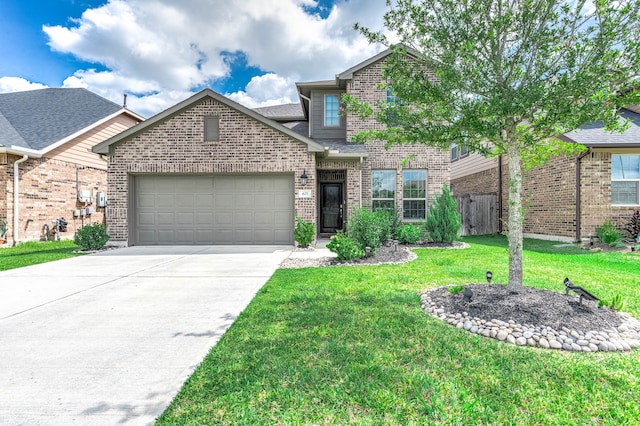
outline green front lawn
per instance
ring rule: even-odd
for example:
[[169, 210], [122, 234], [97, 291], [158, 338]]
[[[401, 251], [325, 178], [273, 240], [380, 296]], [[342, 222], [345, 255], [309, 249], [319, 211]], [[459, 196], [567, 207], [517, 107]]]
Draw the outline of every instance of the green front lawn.
[[[487, 268], [493, 271], [496, 282], [506, 282], [508, 269], [506, 243], [503, 237], [477, 237], [465, 239], [473, 246], [466, 250], [416, 250], [419, 259], [403, 265], [313, 268], [297, 270], [278, 270], [201, 364], [157, 423], [161, 425], [227, 424], [232, 425], [276, 424], [391, 424], [396, 425], [447, 424], [636, 424], [640, 416], [640, 352], [579, 354], [513, 346], [453, 328], [421, 311], [417, 293], [424, 288], [483, 281]], [[554, 248], [550, 242], [525, 241], [525, 285], [562, 291], [565, 275], [604, 299], [623, 292], [628, 299], [628, 311], [640, 317], [640, 254], [586, 253], [573, 247]]]
[[21, 243], [14, 247], [6, 248], [0, 248], [0, 271], [22, 267], [82, 255], [73, 251], [80, 249], [72, 240], [62, 240], [60, 241], [34, 242], [29, 242]]

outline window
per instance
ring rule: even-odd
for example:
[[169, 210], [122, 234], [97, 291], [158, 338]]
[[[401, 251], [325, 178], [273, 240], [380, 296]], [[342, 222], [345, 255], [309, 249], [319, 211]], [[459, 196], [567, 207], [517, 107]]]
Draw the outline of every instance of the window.
[[425, 170], [405, 170], [403, 173], [403, 220], [423, 220], [426, 218], [427, 174]]
[[458, 158], [458, 149], [457, 144], [453, 143], [451, 145], [451, 161], [456, 161]]
[[395, 170], [372, 170], [372, 210], [385, 209], [395, 209]]
[[336, 95], [325, 95], [325, 109], [324, 126], [331, 126], [335, 127], [340, 125], [340, 110], [339, 97]]
[[612, 155], [611, 196], [612, 205], [636, 205], [640, 204], [640, 155]]
[[219, 142], [219, 117], [211, 116], [205, 118], [204, 124], [205, 128], [204, 132], [205, 142]]
[[394, 94], [391, 86], [388, 86], [386, 90], [386, 101], [389, 107], [388, 111], [388, 115], [389, 125], [393, 127], [399, 126], [397, 115], [395, 111], [395, 107], [402, 105], [401, 104], [400, 98]]
[[459, 154], [460, 158], [462, 158], [468, 156], [468, 147], [465, 145], [461, 145], [459, 148]]

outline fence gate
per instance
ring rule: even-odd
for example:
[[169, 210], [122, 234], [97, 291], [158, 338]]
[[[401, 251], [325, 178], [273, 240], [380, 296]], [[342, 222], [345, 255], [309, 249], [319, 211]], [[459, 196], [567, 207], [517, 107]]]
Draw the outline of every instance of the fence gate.
[[497, 232], [497, 198], [496, 194], [462, 194], [457, 197], [458, 206], [458, 210], [461, 215], [462, 226], [460, 231], [462, 236], [469, 235], [478, 235], [493, 234]]

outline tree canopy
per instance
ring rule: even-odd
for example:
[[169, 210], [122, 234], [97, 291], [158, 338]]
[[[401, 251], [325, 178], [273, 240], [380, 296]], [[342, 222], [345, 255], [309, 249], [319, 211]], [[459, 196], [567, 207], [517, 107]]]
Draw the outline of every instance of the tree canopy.
[[561, 153], [571, 154], [581, 148], [558, 141], [557, 136], [574, 130], [584, 123], [600, 120], [612, 131], [624, 131], [626, 123], [619, 118], [618, 109], [629, 103], [638, 103], [638, 87], [640, 83], [640, 0], [555, 1], [551, 0], [399, 0], [387, 2], [389, 9], [384, 18], [385, 25], [400, 41], [392, 45], [382, 33], [355, 25], [373, 43], [384, 43], [393, 49], [384, 66], [384, 83], [401, 102], [367, 105], [347, 96], [348, 109], [363, 116], [374, 114], [379, 121], [388, 124], [385, 129], [365, 131], [358, 135], [359, 140], [382, 140], [390, 144], [419, 142], [447, 149], [453, 142], [485, 155], [505, 155], [508, 161], [509, 181], [509, 228], [510, 264], [509, 285], [522, 285], [522, 165], [535, 165], [540, 157]]

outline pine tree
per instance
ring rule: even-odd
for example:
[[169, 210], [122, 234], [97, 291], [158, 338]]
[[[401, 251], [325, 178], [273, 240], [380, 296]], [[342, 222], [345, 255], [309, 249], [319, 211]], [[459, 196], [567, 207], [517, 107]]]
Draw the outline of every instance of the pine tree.
[[426, 220], [425, 228], [429, 237], [433, 242], [450, 244], [457, 238], [461, 227], [461, 217], [457, 209], [457, 203], [452, 196], [446, 183], [443, 187], [442, 193], [437, 196], [429, 210]]

